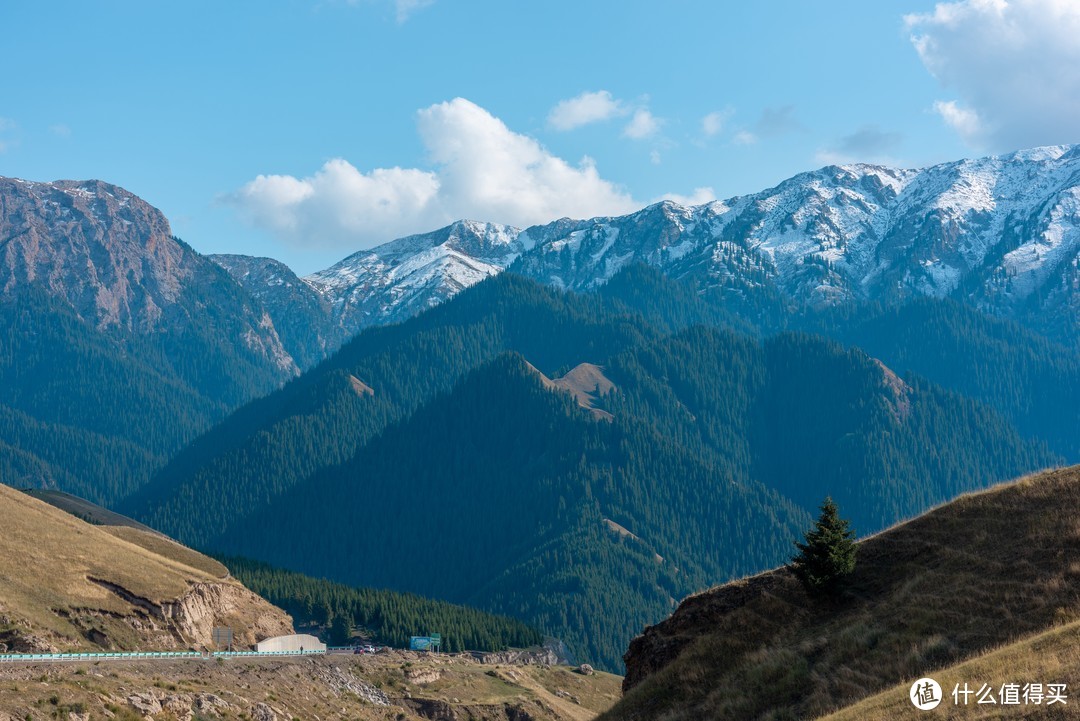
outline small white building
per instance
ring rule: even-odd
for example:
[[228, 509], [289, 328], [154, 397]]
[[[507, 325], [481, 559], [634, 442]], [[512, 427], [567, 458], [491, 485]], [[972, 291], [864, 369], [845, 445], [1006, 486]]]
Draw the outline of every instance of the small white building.
[[255, 649], [259, 652], [285, 652], [292, 653], [325, 652], [327, 647], [315, 636], [307, 634], [296, 634], [269, 638], [257, 643]]

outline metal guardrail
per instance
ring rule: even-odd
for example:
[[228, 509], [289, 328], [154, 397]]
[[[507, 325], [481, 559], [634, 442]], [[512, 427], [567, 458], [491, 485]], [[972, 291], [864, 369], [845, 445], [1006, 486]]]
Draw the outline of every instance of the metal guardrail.
[[280, 656], [323, 655], [326, 651], [316, 650], [306, 650], [304, 651], [221, 651], [204, 653], [195, 651], [150, 652], [109, 652], [87, 653], [31, 654], [0, 654], [0, 663], [55, 661], [89, 661], [135, 659], [160, 659], [201, 658], [255, 656], [259, 657]]

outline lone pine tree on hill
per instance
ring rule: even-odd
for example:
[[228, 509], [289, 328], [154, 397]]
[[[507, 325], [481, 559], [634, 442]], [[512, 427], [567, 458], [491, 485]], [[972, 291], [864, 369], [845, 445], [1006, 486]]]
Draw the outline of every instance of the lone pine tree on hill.
[[805, 533], [805, 543], [795, 543], [800, 553], [792, 558], [792, 569], [809, 593], [822, 595], [833, 594], [841, 588], [844, 580], [855, 568], [857, 548], [854, 541], [855, 532], [849, 529], [849, 520], [839, 518], [837, 505], [827, 496], [821, 507], [821, 515], [813, 528]]

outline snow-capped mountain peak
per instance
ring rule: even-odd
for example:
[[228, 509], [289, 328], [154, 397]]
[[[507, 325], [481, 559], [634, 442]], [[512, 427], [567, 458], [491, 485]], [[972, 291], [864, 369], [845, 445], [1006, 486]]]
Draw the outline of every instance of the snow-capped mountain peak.
[[832, 165], [802, 173], [761, 192], [690, 207], [664, 200], [624, 216], [558, 220], [523, 230], [465, 219], [433, 232], [405, 237], [350, 256], [331, 267], [302, 279], [326, 303], [341, 341], [365, 326], [401, 320], [443, 301], [463, 289], [514, 264], [514, 270], [561, 289], [588, 290], [603, 284], [630, 263], [644, 263], [740, 303], [761, 294], [793, 304], [817, 307], [871, 300], [899, 300], [922, 295], [953, 298], [996, 314], [1015, 317], [1052, 334], [1075, 335], [1080, 322], [1080, 145], [1043, 147], [912, 170], [863, 163]]
[[368, 325], [404, 319], [447, 299], [461, 290], [501, 271], [516, 259], [527, 247], [518, 229], [507, 225], [461, 220], [435, 231], [397, 239], [372, 249], [355, 253], [329, 268], [302, 278], [330, 304], [335, 321], [346, 336]]

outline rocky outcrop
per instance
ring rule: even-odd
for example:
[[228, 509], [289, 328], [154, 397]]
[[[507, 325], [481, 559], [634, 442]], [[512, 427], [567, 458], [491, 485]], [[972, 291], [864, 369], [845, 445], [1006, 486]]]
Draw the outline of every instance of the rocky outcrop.
[[439, 680], [442, 676], [441, 671], [437, 668], [407, 668], [404, 673], [407, 683], [422, 685], [433, 683]]
[[536, 721], [538, 717], [521, 704], [484, 705], [470, 704], [472, 705], [450, 703], [442, 700], [424, 699], [405, 699], [400, 701], [401, 705], [411, 710], [420, 717], [437, 721]]
[[153, 694], [148, 692], [146, 693], [135, 693], [128, 696], [126, 700], [127, 704], [136, 711], [146, 716], [156, 714], [162, 711], [161, 701]]
[[163, 605], [164, 614], [182, 636], [197, 646], [211, 646], [213, 626], [229, 626], [233, 628], [235, 645], [251, 645], [265, 638], [294, 633], [290, 617], [238, 583], [201, 583], [195, 585], [182, 597], [174, 602]]
[[61, 615], [82, 631], [87, 640], [106, 648], [113, 647], [109, 629], [116, 624], [121, 624], [136, 632], [143, 647], [157, 650], [199, 648], [213, 648], [213, 627], [226, 626], [233, 629], [235, 645], [248, 646], [268, 637], [292, 634], [292, 621], [286, 614], [236, 582], [198, 583], [191, 585], [187, 592], [177, 599], [158, 602], [134, 594], [116, 583], [90, 578], [95, 583], [130, 604], [133, 613], [125, 615], [83, 609], [64, 611]]
[[481, 652], [477, 651], [471, 652], [471, 657], [482, 664], [507, 665], [545, 665], [554, 666], [562, 662], [558, 654], [550, 648], [544, 647], [543, 648], [521, 649], [513, 649], [497, 652]]
[[279, 715], [272, 707], [265, 703], [257, 703], [252, 708], [249, 715], [253, 721], [278, 721]]
[[703, 592], [686, 598], [671, 616], [660, 623], [646, 628], [641, 635], [633, 639], [623, 657], [627, 669], [622, 684], [624, 693], [635, 687], [649, 676], [659, 671], [675, 660], [686, 647], [708, 633], [715, 625], [716, 619], [765, 596], [773, 595], [783, 589], [790, 590], [796, 583], [790, 574], [782, 570], [768, 572], [757, 576], [730, 583], [718, 589]]
[[390, 700], [386, 693], [350, 672], [338, 666], [322, 666], [312, 663], [312, 669], [314, 676], [339, 694], [350, 693], [376, 706], [390, 706]]

